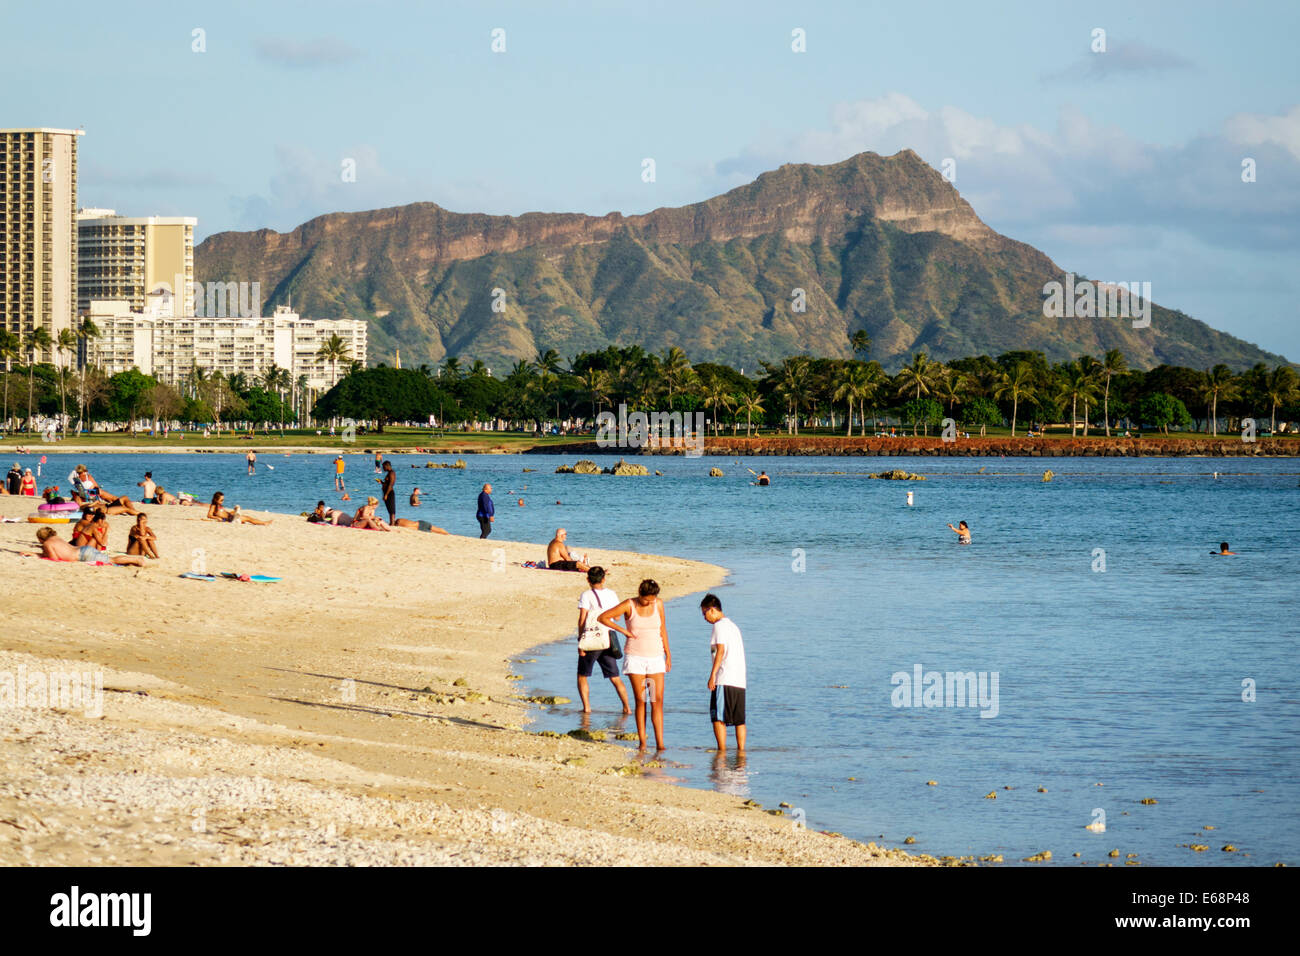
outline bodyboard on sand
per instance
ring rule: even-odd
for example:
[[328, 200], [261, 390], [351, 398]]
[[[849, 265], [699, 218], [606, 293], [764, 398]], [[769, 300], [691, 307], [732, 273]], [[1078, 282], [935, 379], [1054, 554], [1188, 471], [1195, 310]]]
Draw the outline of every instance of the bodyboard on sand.
[[211, 575], [203, 574], [192, 572], [186, 572], [179, 575], [182, 578], [211, 582], [216, 580], [215, 576]]

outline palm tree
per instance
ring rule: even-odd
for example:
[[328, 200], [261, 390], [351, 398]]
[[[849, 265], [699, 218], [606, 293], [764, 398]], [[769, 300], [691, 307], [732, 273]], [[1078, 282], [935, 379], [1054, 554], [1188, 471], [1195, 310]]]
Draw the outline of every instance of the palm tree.
[[792, 425], [794, 434], [798, 434], [799, 412], [807, 405], [812, 385], [810, 360], [805, 356], [795, 356], [785, 360], [777, 372], [779, 378], [776, 388], [776, 393], [785, 400]]
[[264, 372], [262, 376], [263, 386], [266, 390], [277, 393], [280, 407], [280, 424], [283, 428], [283, 416], [284, 394], [285, 390], [292, 389], [293, 381], [290, 371], [280, 367], [272, 362]]
[[5, 368], [4, 397], [4, 424], [7, 425], [9, 418], [8, 402], [9, 384], [9, 373], [12, 367], [12, 360], [21, 356], [21, 342], [18, 336], [7, 330], [0, 330], [0, 359], [4, 360]]
[[1219, 400], [1232, 401], [1240, 396], [1240, 388], [1235, 376], [1226, 364], [1219, 364], [1206, 371], [1204, 381], [1201, 387], [1201, 393], [1207, 403], [1207, 411], [1212, 434], [1217, 437], [1217, 404]]
[[1077, 437], [1077, 409], [1079, 400], [1090, 394], [1091, 384], [1090, 377], [1078, 361], [1063, 364], [1060, 370], [1060, 379], [1058, 383], [1056, 398], [1062, 401], [1071, 401], [1071, 437]]
[[1297, 394], [1297, 373], [1289, 366], [1277, 366], [1267, 377], [1264, 384], [1264, 394], [1271, 404], [1271, 418], [1270, 431], [1274, 432], [1276, 428], [1276, 412], [1278, 407], [1291, 401]]
[[864, 359], [870, 350], [871, 342], [870, 337], [865, 330], [860, 329], [854, 332], [850, 338], [850, 345], [854, 353], [861, 355]]
[[719, 407], [730, 408], [735, 403], [726, 385], [719, 378], [710, 377], [701, 383], [700, 394], [702, 401], [713, 409], [713, 423], [716, 438], [719, 428]]
[[1084, 404], [1084, 412], [1083, 435], [1087, 438], [1090, 422], [1090, 402], [1096, 398], [1095, 391], [1101, 380], [1102, 366], [1097, 360], [1090, 355], [1084, 354], [1077, 361], [1084, 376], [1087, 387], [1081, 396]]
[[995, 389], [995, 398], [1009, 397], [1013, 398], [1012, 437], [1015, 437], [1018, 408], [1019, 400], [1035, 398], [1035, 390], [1032, 383], [1034, 374], [1032, 367], [1026, 362], [1022, 361], [1016, 364], [1010, 373], [1003, 373], [1002, 377]]
[[936, 377], [932, 388], [936, 398], [947, 405], [948, 413], [952, 417], [957, 402], [963, 401], [971, 384], [971, 379], [965, 372], [944, 366], [940, 366], [941, 373]]
[[674, 346], [665, 351], [660, 368], [661, 377], [667, 391], [669, 411], [673, 408], [674, 395], [685, 386], [691, 372], [691, 365], [685, 353], [681, 348]]
[[67, 421], [66, 406], [66, 359], [77, 350], [77, 335], [71, 328], [60, 329], [56, 344], [58, 351], [64, 356], [65, 360], [60, 366], [61, 425], [63, 433], [66, 438], [66, 425]]
[[440, 378], [445, 373], [446, 377], [451, 381], [455, 381], [459, 379], [463, 376], [463, 371], [461, 363], [458, 357], [454, 356], [447, 356], [440, 371]]
[[317, 352], [317, 357], [331, 364], [331, 384], [337, 384], [338, 379], [337, 368], [339, 362], [348, 360], [351, 356], [351, 348], [339, 335], [333, 334], [323, 342]]
[[[872, 388], [865, 365], [853, 364], [841, 368], [834, 381], [835, 389], [833, 396], [833, 401], [845, 401], [848, 407], [846, 437], [851, 437], [854, 402], [862, 402]], [[865, 409], [860, 431], [865, 435]]]
[[53, 342], [47, 330], [39, 326], [28, 332], [22, 348], [29, 354], [29, 399], [28, 404], [26, 430], [31, 433], [34, 420], [34, 370], [38, 353], [52, 348]]
[[1109, 349], [1100, 364], [1099, 374], [1104, 377], [1105, 385], [1104, 411], [1106, 436], [1110, 438], [1110, 430], [1109, 407], [1108, 403], [1111, 380], [1113, 376], [1123, 373], [1127, 370], [1127, 362], [1122, 352], [1118, 349]]
[[548, 349], [544, 351], [539, 351], [534, 364], [538, 372], [542, 374], [549, 373], [553, 374], [558, 373], [561, 369], [562, 358], [555, 349]]
[[[903, 367], [897, 377], [897, 395], [901, 397], [910, 392], [914, 392], [913, 398], [918, 401], [922, 394], [930, 394], [934, 380], [938, 377], [940, 366], [930, 361], [925, 352], [919, 352], [914, 355], [911, 364]], [[913, 421], [913, 436], [916, 432], [916, 422]]]
[[610, 377], [607, 371], [594, 367], [589, 367], [580, 377], [583, 389], [589, 394], [592, 405], [592, 412], [593, 420], [597, 415], [598, 411], [603, 408], [603, 402], [609, 398]]
[[765, 410], [761, 400], [757, 393], [753, 392], [749, 392], [740, 397], [738, 408], [746, 413], [747, 438], [751, 430], [751, 416], [754, 414], [762, 414]]

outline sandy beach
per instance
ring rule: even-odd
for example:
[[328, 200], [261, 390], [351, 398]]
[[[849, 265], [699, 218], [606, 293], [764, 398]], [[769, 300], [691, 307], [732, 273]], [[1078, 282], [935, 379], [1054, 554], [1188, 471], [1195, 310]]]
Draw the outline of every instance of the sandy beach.
[[[310, 525], [297, 515], [277, 515], [269, 528], [202, 521], [203, 508], [146, 506], [163, 557], [141, 570], [56, 563], [17, 555], [34, 549], [35, 524], [0, 524], [4, 630], [0, 640], [0, 679], [71, 671], [103, 674], [102, 714], [87, 706], [0, 706], [0, 864], [83, 865], [700, 864], [920, 865], [937, 861], [810, 831], [725, 794], [695, 791], [649, 778], [624, 747], [533, 734], [511, 663], [532, 646], [573, 633], [580, 575], [524, 569], [520, 562], [544, 556], [541, 546], [402, 531], [389, 534]], [[596, 549], [581, 541], [581, 549], [610, 570], [609, 585], [626, 594], [646, 575], [659, 580], [666, 598], [702, 591], [723, 581], [724, 568], [686, 560]], [[670, 618], [676, 654], [707, 653], [706, 625]], [[213, 572], [259, 573], [283, 578], [270, 584], [181, 579], [197, 562]], [[111, 517], [110, 547], [124, 550], [131, 517]], [[35, 503], [0, 496], [0, 515], [25, 518]], [[667, 702], [703, 688], [675, 687], [669, 674]], [[592, 687], [598, 707], [608, 688]]]

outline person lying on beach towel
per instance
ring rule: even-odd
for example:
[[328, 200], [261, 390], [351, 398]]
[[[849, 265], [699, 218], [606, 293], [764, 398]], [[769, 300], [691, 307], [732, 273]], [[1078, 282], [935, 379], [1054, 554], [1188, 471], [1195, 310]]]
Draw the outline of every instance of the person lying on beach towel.
[[[42, 557], [49, 560], [65, 562], [80, 562], [94, 564], [109, 564], [123, 566], [144, 566], [144, 559], [137, 555], [113, 556], [98, 550], [92, 545], [86, 545], [78, 548], [60, 539], [53, 528], [45, 527], [38, 530], [36, 537], [42, 548]], [[25, 552], [25, 556], [36, 556]]]
[[394, 523], [395, 527], [412, 529], [424, 532], [447, 535], [449, 532], [424, 520], [415, 520], [402, 518], [398, 518]]
[[155, 488], [155, 502], [160, 505], [169, 505], [192, 506], [194, 501], [192, 496], [184, 493], [179, 497], [168, 492], [161, 486], [158, 485]]
[[270, 525], [273, 521], [254, 518], [242, 514], [238, 504], [232, 509], [225, 509], [223, 505], [224, 499], [224, 493], [216, 492], [213, 497], [205, 518], [225, 522], [238, 522], [259, 525]]

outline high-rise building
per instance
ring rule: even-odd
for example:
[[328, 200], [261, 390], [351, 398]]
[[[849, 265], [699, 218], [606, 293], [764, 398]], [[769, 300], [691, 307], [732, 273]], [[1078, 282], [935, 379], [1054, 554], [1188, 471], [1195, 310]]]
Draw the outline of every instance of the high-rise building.
[[92, 300], [122, 300], [138, 311], [144, 308], [146, 295], [162, 289], [175, 294], [181, 302], [191, 302], [194, 290], [194, 228], [198, 220], [192, 217], [121, 217], [112, 209], [81, 209], [77, 215], [78, 268], [77, 273], [77, 313], [86, 313]]
[[[77, 139], [84, 131], [46, 128], [0, 129], [0, 325], [24, 339], [37, 328], [43, 328], [55, 342], [62, 330], [74, 328], [77, 287], [76, 208], [77, 186]], [[62, 353], [53, 347], [36, 353], [37, 361], [57, 361]]]

